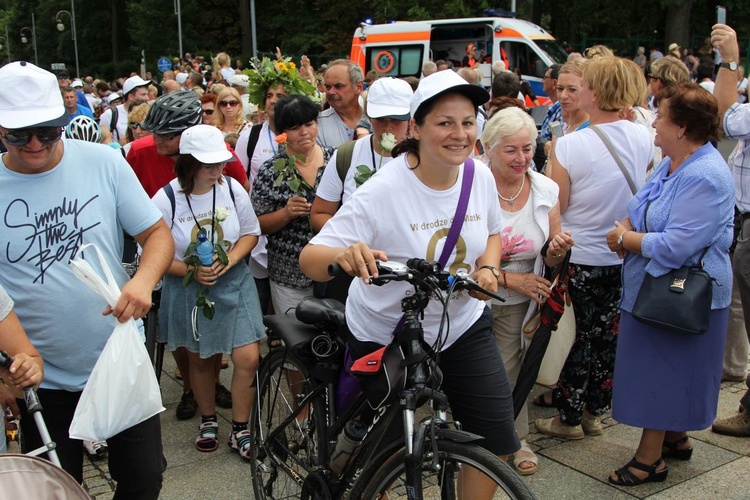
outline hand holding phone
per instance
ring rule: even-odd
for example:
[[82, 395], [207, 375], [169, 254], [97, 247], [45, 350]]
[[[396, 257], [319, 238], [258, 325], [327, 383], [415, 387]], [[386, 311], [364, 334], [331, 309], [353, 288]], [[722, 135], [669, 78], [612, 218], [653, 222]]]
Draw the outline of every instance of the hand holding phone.
[[551, 132], [554, 136], [558, 138], [563, 137], [564, 133], [563, 132], [562, 125], [559, 121], [555, 121], [550, 123], [550, 128]]
[[726, 9], [724, 6], [718, 5], [716, 8], [716, 20], [717, 24], [726, 24]]

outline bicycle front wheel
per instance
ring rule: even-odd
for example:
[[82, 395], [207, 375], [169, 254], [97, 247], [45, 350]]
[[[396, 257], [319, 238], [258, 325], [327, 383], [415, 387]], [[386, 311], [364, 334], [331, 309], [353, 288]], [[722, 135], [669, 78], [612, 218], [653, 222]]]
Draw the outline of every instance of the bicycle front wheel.
[[[323, 442], [326, 423], [322, 397], [317, 397], [300, 408], [299, 403], [317, 384], [310, 379], [306, 366], [290, 351], [285, 348], [280, 348], [271, 351], [263, 363], [257, 377], [257, 395], [250, 419], [250, 429], [253, 441], [251, 466], [255, 499], [299, 499], [302, 494], [302, 484], [309, 473], [319, 467], [325, 458], [320, 456], [326, 448]], [[285, 420], [296, 411], [297, 416], [284, 425]]]
[[[425, 454], [421, 481], [422, 485], [422, 499], [467, 499], [480, 498], [479, 493], [476, 489], [481, 483], [475, 475], [470, 481], [462, 480], [462, 474], [466, 474], [468, 467], [474, 468], [497, 487], [492, 499], [534, 500], [534, 495], [518, 475], [495, 455], [475, 444], [454, 442], [440, 439], [437, 443], [439, 469], [434, 471], [429, 468], [432, 461], [430, 441], [425, 444]], [[408, 499], [405, 468], [405, 449], [403, 448], [388, 459], [372, 476], [369, 480], [362, 478], [367, 484], [363, 498], [394, 499]]]

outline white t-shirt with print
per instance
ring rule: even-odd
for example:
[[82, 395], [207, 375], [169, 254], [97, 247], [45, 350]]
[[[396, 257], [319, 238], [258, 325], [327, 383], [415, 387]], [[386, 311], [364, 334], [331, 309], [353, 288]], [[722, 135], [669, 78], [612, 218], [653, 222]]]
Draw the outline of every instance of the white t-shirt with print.
[[[346, 247], [357, 242], [366, 242], [371, 248], [384, 251], [389, 260], [404, 263], [413, 257], [435, 261], [439, 259], [459, 200], [464, 166], [460, 166], [459, 181], [445, 191], [436, 191], [425, 186], [408, 167], [403, 154], [358, 189], [310, 243], [336, 247]], [[494, 179], [488, 167], [476, 160], [474, 180], [465, 218], [457, 244], [445, 267], [453, 274], [459, 269], [474, 273], [476, 260], [485, 252], [488, 236], [501, 232], [502, 220]], [[370, 341], [385, 345], [390, 343], [393, 331], [402, 315], [400, 300], [414, 288], [406, 283], [390, 283], [380, 287], [364, 284], [362, 280], [355, 279], [350, 288], [346, 305], [348, 326], [355, 337], [361, 341]], [[479, 317], [485, 306], [484, 302], [470, 297], [466, 291], [457, 292], [449, 307], [450, 333], [444, 348], [450, 347]], [[443, 306], [434, 298], [426, 309], [423, 324], [426, 342], [432, 344], [436, 341]]]
[[[533, 273], [536, 258], [545, 242], [545, 233], [535, 221], [534, 216], [533, 198], [534, 194], [532, 190], [526, 203], [521, 209], [515, 212], [502, 211], [503, 218], [502, 241], [502, 253], [501, 266], [504, 271], [512, 273]], [[529, 301], [530, 297], [509, 289], [503, 294], [506, 298], [504, 305], [520, 304]]]
[[[568, 207], [562, 218], [563, 230], [571, 231], [575, 239], [570, 262], [577, 264], [599, 266], [619, 265], [622, 261], [615, 253], [610, 251], [606, 242], [606, 235], [614, 226], [614, 221], [627, 217], [627, 203], [633, 195], [622, 172], [607, 148], [593, 130], [586, 128], [564, 136], [557, 140], [555, 148], [556, 157], [570, 177], [570, 190]], [[623, 120], [597, 126], [609, 139], [630, 174], [637, 190], [644, 185], [647, 166], [652, 158], [652, 144], [648, 130], [643, 126]]]
[[[206, 229], [209, 241], [226, 240], [231, 245], [225, 250], [229, 251], [242, 235], [260, 235], [259, 222], [252, 208], [248, 194], [239, 182], [229, 177], [224, 177], [224, 184], [216, 183], [216, 209], [225, 208], [228, 214], [225, 220], [218, 222], [216, 238], [212, 238], [211, 222], [213, 213], [213, 190], [200, 195], [190, 194], [190, 207], [184, 194], [180, 192], [181, 188], [178, 179], [173, 179], [170, 183], [175, 194], [175, 211], [173, 220], [171, 203], [164, 190], [160, 189], [152, 199], [154, 203], [161, 212], [164, 219], [171, 230], [175, 243], [174, 260], [184, 261], [186, 250], [190, 243], [197, 240], [198, 227], [195, 222], [193, 214], [201, 227]], [[233, 203], [227, 182], [231, 182], [234, 196]]]
[[247, 128], [241, 132], [237, 141], [235, 149], [236, 154], [246, 170], [251, 184], [253, 183], [262, 164], [273, 156], [278, 152], [278, 144], [274, 141], [276, 134], [270, 130], [268, 121], [265, 121], [262, 125], [260, 133], [253, 153], [252, 158], [248, 158], [247, 153], [248, 142], [252, 127]]
[[369, 135], [356, 141], [352, 154], [352, 161], [342, 184], [337, 167], [338, 149], [333, 155], [327, 165], [320, 183], [316, 191], [316, 196], [330, 202], [338, 202], [345, 203], [351, 196], [357, 188], [354, 177], [357, 173], [357, 166], [364, 165], [371, 169], [378, 170], [393, 159], [379, 155], [375, 150], [371, 142], [373, 136]]

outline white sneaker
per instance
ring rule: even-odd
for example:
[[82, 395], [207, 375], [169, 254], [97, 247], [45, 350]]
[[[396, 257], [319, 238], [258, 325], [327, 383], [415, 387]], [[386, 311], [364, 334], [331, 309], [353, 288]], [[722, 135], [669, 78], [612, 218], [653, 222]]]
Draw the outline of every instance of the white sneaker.
[[106, 441], [86, 441], [86, 439], [83, 443], [85, 449], [90, 456], [95, 457], [101, 456], [108, 451], [108, 447]]

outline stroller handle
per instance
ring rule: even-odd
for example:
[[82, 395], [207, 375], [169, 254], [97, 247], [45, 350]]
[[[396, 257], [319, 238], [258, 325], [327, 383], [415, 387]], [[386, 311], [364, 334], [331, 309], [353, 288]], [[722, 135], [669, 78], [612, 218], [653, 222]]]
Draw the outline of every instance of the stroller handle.
[[[27, 409], [27, 411], [31, 414], [42, 411], [42, 407], [37, 394], [32, 386], [24, 388], [24, 397]], [[0, 368], [8, 370], [13, 362], [13, 358], [4, 351], [0, 350]]]

